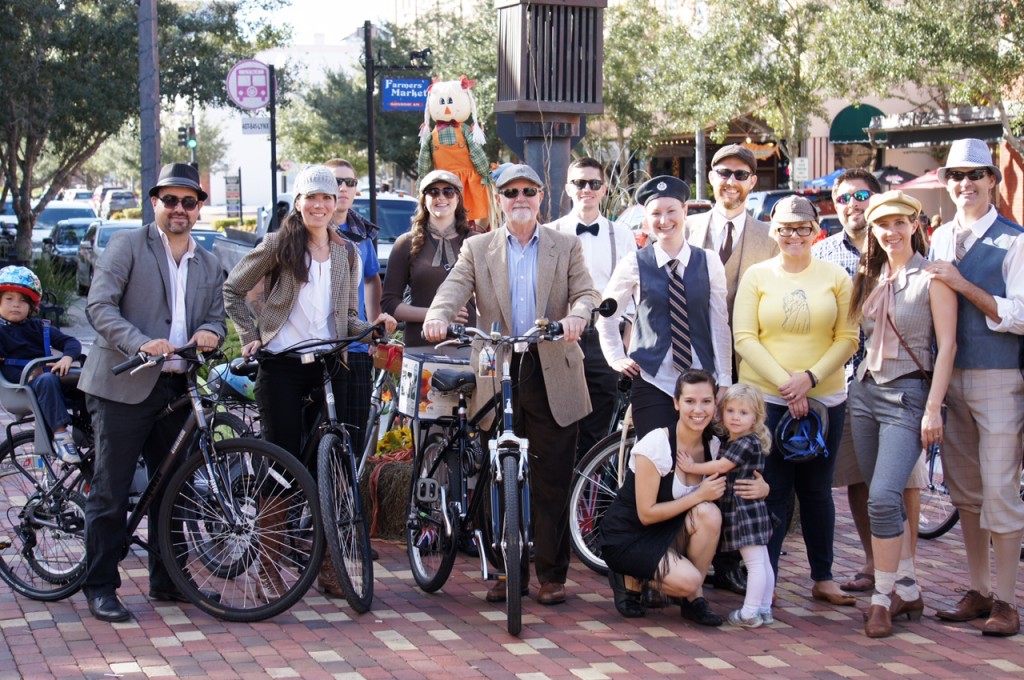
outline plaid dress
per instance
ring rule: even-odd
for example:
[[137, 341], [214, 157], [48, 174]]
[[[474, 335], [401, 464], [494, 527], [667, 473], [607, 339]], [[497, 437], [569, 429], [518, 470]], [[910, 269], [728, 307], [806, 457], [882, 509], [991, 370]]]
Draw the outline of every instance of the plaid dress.
[[723, 517], [723, 525], [718, 551], [736, 550], [742, 547], [752, 545], [767, 545], [776, 521], [769, 511], [764, 500], [746, 500], [738, 498], [735, 494], [735, 482], [740, 479], [753, 479], [753, 471], [763, 472], [766, 455], [756, 434], [752, 433], [726, 443], [720, 451], [719, 456], [735, 464], [735, 468], [728, 473], [726, 491], [718, 501]]

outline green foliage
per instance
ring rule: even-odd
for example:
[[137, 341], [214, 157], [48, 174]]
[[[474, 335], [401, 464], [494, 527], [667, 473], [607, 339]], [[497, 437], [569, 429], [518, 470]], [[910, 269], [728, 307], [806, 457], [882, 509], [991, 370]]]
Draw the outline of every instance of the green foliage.
[[225, 218], [213, 220], [211, 224], [214, 230], [221, 231], [228, 227], [235, 228], [240, 228], [249, 231], [254, 231], [256, 226], [256, 217], [245, 218], [241, 227], [239, 227], [239, 220], [236, 218]]
[[343, 158], [353, 164], [357, 175], [365, 174], [368, 170], [368, 164], [365, 139], [359, 145], [343, 142], [335, 135], [329, 131], [327, 121], [303, 99], [295, 97], [289, 106], [280, 110], [278, 120], [279, 138], [279, 157], [305, 164], [320, 163], [333, 158]]
[[47, 257], [42, 257], [34, 262], [32, 269], [39, 278], [43, 291], [53, 294], [56, 300], [56, 304], [67, 310], [71, 304], [76, 298], [77, 282], [74, 272], [55, 265], [52, 260]]
[[241, 356], [241, 343], [233, 323], [230, 319], [226, 319], [226, 324], [227, 334], [220, 350], [226, 355], [226, 361], [230, 361]]
[[129, 208], [115, 214], [121, 216], [117, 217], [112, 216], [112, 219], [141, 219], [142, 215], [142, 208]]

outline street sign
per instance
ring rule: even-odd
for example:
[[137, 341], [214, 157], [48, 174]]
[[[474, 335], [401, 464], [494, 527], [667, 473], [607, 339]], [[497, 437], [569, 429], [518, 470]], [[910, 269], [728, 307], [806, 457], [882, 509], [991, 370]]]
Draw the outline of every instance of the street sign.
[[225, 176], [226, 214], [227, 218], [241, 218], [242, 207], [241, 198], [241, 179], [240, 174], [235, 176]]
[[805, 182], [810, 180], [810, 165], [808, 157], [793, 157], [791, 166], [792, 180], [798, 182]]
[[265, 135], [269, 135], [271, 130], [270, 117], [244, 117], [242, 120], [242, 134]]
[[255, 60], [242, 60], [233, 66], [226, 79], [226, 85], [229, 98], [242, 109], [252, 110], [264, 108], [270, 103], [270, 68], [265, 64]]
[[427, 89], [431, 83], [430, 79], [385, 78], [382, 81], [382, 98], [381, 103], [382, 111], [423, 111], [427, 97]]

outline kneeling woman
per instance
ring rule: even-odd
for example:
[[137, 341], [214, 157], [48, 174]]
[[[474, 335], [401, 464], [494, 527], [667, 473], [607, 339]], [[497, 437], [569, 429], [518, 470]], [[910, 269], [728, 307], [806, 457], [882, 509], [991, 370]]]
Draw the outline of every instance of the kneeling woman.
[[[702, 625], [722, 625], [723, 619], [712, 611], [702, 595], [702, 584], [716, 550], [721, 526], [721, 513], [715, 502], [725, 492], [726, 478], [717, 474], [704, 479], [680, 471], [675, 451], [685, 452], [697, 462], [714, 459], [721, 444], [710, 428], [715, 411], [716, 384], [711, 376], [703, 371], [689, 370], [678, 377], [674, 401], [679, 417], [673, 434], [667, 427], [654, 430], [634, 444], [626, 478], [602, 522], [602, 556], [606, 561], [618, 611], [625, 617], [643, 617], [642, 586], [647, 582], [666, 596], [684, 598], [681, 615]], [[756, 474], [756, 479], [737, 481], [737, 495], [751, 499], [767, 497], [768, 485]]]

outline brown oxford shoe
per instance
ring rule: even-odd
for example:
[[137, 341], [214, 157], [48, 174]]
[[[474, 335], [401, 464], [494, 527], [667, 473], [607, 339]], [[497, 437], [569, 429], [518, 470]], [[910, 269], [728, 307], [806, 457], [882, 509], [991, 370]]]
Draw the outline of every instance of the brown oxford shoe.
[[566, 594], [564, 584], [556, 583], [545, 583], [540, 586], [537, 598], [538, 603], [545, 605], [553, 605], [565, 602], [566, 598]]
[[936, 616], [940, 619], [957, 622], [964, 622], [979, 618], [988, 617], [992, 610], [994, 601], [992, 597], [987, 597], [975, 590], [969, 590], [957, 604], [955, 609], [949, 610], [936, 610]]
[[1020, 629], [1019, 615], [1015, 607], [1005, 602], [998, 600], [994, 600], [990, 615], [983, 626], [982, 633], [988, 636], [1009, 637], [1017, 634]]
[[890, 613], [888, 609], [881, 605], [871, 605], [868, 611], [867, 619], [864, 626], [865, 635], [870, 638], [881, 638], [890, 636], [892, 633], [892, 623]]
[[[502, 579], [494, 584], [487, 592], [485, 597], [486, 601], [493, 603], [501, 603], [507, 601], [507, 587], [506, 580]], [[528, 584], [521, 587], [521, 595], [527, 596], [529, 592]]]
[[912, 601], [905, 601], [899, 595], [894, 592], [891, 597], [891, 604], [889, 610], [890, 616], [893, 620], [902, 615], [906, 615], [908, 620], [920, 620], [924, 609], [923, 598], [920, 596], [916, 599]]

